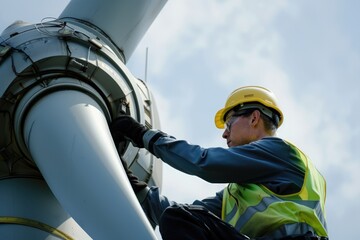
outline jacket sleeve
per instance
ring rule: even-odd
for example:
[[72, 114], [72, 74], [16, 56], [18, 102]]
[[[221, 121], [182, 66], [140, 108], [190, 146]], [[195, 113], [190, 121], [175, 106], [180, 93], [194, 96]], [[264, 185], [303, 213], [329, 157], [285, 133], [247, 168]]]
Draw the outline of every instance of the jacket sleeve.
[[176, 204], [175, 202], [171, 201], [166, 197], [160, 194], [159, 188], [157, 187], [150, 187], [152, 188], [147, 187], [137, 194], [137, 196], [142, 207], [148, 219], [153, 227], [154, 227], [159, 224], [160, 217], [164, 210], [171, 205]]
[[203, 148], [198, 145], [191, 144], [184, 140], [178, 140], [159, 131], [153, 130], [149, 130], [143, 137], [145, 147], [156, 156], [169, 165], [178, 170], [188, 174], [197, 176], [209, 182], [216, 183], [248, 183], [271, 184], [273, 188], [287, 188], [291, 191], [295, 188], [301, 187], [304, 178], [305, 168], [298, 157], [282, 139], [274, 137], [265, 138], [245, 145], [228, 148], [222, 148], [218, 147], [210, 148]]
[[[171, 201], [166, 197], [160, 194], [158, 187], [152, 187], [150, 188], [148, 187], [139, 193], [137, 195], [141, 205], [148, 219], [153, 227], [159, 224], [160, 217], [165, 209], [170, 206], [178, 204], [177, 202]], [[199, 205], [203, 206], [216, 215], [220, 218], [221, 216], [222, 197], [223, 195], [222, 191], [219, 191], [214, 197], [210, 197], [203, 200], [195, 200], [192, 205]]]

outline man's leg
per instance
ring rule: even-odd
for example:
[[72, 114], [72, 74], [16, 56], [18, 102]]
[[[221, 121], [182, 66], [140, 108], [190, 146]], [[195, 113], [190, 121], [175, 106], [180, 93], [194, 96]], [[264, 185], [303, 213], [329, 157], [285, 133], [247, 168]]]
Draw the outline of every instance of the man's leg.
[[226, 223], [202, 206], [192, 205], [174, 205], [165, 210], [161, 217], [159, 225], [161, 235], [164, 240], [188, 240], [193, 239], [200, 240], [204, 239], [205, 240], [245, 240], [249, 238], [239, 233], [230, 225]]

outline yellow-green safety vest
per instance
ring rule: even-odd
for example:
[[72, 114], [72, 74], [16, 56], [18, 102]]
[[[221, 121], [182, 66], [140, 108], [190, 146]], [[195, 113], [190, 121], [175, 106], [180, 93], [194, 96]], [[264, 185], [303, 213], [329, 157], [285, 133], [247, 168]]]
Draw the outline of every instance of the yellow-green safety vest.
[[318, 236], [327, 236], [324, 205], [326, 196], [326, 182], [322, 176], [303, 153], [293, 145], [288, 143], [292, 148], [296, 150], [298, 156], [303, 162], [306, 170], [303, 184], [301, 190], [297, 193], [286, 195], [280, 195], [276, 194], [263, 185], [251, 184], [240, 184], [232, 183], [225, 189], [222, 204], [222, 219], [232, 225], [239, 232], [253, 238], [267, 235], [286, 225], [301, 224], [305, 224], [313, 229]]

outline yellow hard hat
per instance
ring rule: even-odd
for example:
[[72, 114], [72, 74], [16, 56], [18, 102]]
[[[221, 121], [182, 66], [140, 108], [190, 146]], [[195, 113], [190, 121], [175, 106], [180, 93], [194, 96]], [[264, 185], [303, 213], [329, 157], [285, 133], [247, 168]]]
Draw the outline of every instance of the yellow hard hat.
[[215, 124], [217, 128], [224, 128], [225, 118], [226, 114], [235, 107], [236, 107], [242, 104], [246, 107], [246, 103], [259, 103], [272, 110], [278, 115], [279, 120], [277, 128], [278, 126], [279, 128], [283, 121], [283, 112], [279, 109], [275, 95], [269, 90], [263, 87], [257, 86], [247, 86], [245, 87], [241, 87], [233, 91], [228, 98], [225, 104], [225, 107], [221, 109], [216, 113], [215, 118]]

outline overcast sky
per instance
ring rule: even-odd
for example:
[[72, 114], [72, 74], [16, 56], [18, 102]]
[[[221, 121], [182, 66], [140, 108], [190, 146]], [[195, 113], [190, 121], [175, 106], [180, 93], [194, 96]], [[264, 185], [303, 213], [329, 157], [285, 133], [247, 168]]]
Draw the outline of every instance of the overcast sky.
[[[148, 46], [149, 56], [147, 82], [157, 101], [163, 131], [174, 136], [205, 147], [216, 146], [226, 147], [225, 141], [221, 138], [222, 131], [217, 129], [214, 124], [214, 115], [224, 104], [230, 92], [238, 87], [246, 85], [262, 85], [272, 90], [278, 97], [285, 116], [284, 123], [279, 130], [278, 136], [291, 141], [301, 148], [312, 160], [327, 180], [327, 219], [331, 240], [355, 239], [360, 220], [358, 202], [360, 198], [360, 163], [356, 152], [360, 146], [359, 107], [360, 45], [359, 13], [360, 1], [354, 0], [300, 0], [296, 1], [274, 0], [169, 0], [139, 45], [128, 64], [130, 71], [137, 77], [144, 79], [145, 59], [145, 51]], [[210, 184], [196, 178], [178, 172], [164, 165], [163, 194], [178, 202], [189, 202], [212, 195], [224, 186]], [[12, 0], [5, 3], [7, 11], [2, 11], [0, 18], [0, 31], [15, 20], [20, 19], [35, 23], [39, 22], [43, 17], [57, 17], [66, 5], [69, 0], [35, 0], [30, 1]]]

